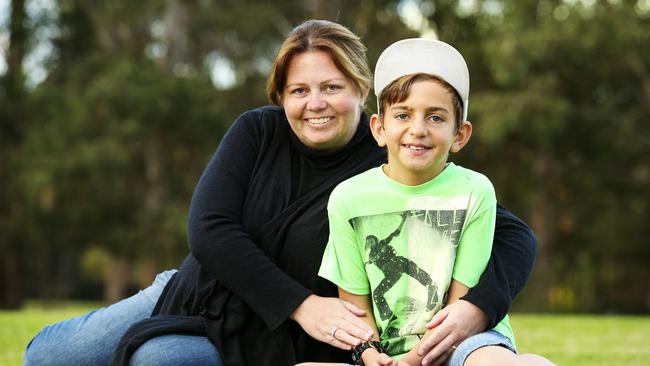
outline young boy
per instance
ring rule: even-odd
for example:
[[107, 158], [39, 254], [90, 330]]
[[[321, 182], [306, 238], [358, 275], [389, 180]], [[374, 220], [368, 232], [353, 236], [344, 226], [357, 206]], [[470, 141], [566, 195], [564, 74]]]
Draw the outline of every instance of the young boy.
[[[342, 182], [333, 192], [328, 205], [330, 235], [319, 275], [338, 285], [341, 298], [367, 310], [366, 320], [375, 330], [375, 342], [364, 343], [353, 350], [353, 360], [359, 365], [398, 365], [421, 365], [422, 357], [417, 354], [418, 346], [428, 334], [425, 325], [445, 304], [456, 301], [477, 283], [489, 260], [494, 231], [496, 208], [495, 192], [489, 180], [483, 175], [447, 162], [449, 153], [459, 152], [471, 138], [472, 126], [467, 120], [469, 85], [469, 73], [462, 55], [448, 44], [438, 41], [419, 39], [406, 39], [389, 46], [378, 59], [375, 74], [375, 92], [378, 97], [378, 114], [371, 116], [371, 130], [379, 145], [388, 147], [388, 163]], [[485, 360], [496, 360], [499, 365], [516, 364], [525, 359], [515, 353], [513, 334], [506, 316], [493, 330], [474, 336], [456, 346], [447, 364], [454, 365], [484, 364]], [[533, 356], [527, 364], [539, 364]]]

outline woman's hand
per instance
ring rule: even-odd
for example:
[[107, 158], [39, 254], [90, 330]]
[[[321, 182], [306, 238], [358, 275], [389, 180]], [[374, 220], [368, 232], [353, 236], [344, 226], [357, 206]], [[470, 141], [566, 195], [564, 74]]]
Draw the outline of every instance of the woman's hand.
[[358, 317], [366, 316], [366, 312], [345, 301], [331, 297], [322, 297], [315, 295], [310, 295], [303, 302], [292, 314], [290, 318], [297, 322], [312, 338], [344, 350], [349, 350], [358, 345], [371, 339], [373, 332], [371, 328]]
[[442, 365], [451, 354], [453, 350], [452, 346], [456, 346], [469, 337], [478, 333], [485, 331], [487, 326], [487, 317], [480, 308], [465, 300], [458, 300], [439, 311], [426, 326], [429, 330], [435, 328], [429, 337], [423, 341], [418, 350], [418, 354], [424, 357], [422, 361], [422, 365], [433, 366]]

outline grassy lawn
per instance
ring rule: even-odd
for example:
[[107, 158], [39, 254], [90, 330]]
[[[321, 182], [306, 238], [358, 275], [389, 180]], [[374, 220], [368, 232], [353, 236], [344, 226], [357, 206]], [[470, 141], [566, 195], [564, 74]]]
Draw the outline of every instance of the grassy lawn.
[[650, 317], [591, 316], [573, 315], [535, 315], [511, 314], [511, 323], [515, 332], [519, 352], [537, 353], [545, 356], [559, 365], [584, 366], [603, 366], [616, 365], [637, 366], [648, 365], [650, 358]]
[[82, 314], [90, 309], [102, 306], [99, 304], [76, 302], [71, 303], [55, 304], [45, 306], [28, 303], [22, 311], [0, 311], [0, 365], [5, 366], [22, 365], [22, 355], [27, 344], [34, 335], [44, 326], [68, 318]]
[[[559, 365], [576, 366], [604, 366], [619, 365], [636, 366], [647, 365], [650, 358], [650, 317], [589, 316], [577, 315], [545, 315], [511, 314], [512, 325], [516, 332], [518, 347], [521, 352], [534, 352], [548, 357]], [[29, 305], [22, 311], [0, 312], [0, 365], [20, 365], [24, 348], [33, 335], [45, 325], [80, 314], [97, 305], [84, 303], [54, 305], [46, 309], [40, 306]]]

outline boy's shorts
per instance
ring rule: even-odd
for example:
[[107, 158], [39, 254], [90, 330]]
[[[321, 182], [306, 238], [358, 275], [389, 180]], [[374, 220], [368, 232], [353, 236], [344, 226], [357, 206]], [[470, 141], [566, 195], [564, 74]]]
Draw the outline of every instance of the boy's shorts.
[[516, 350], [508, 338], [493, 330], [490, 330], [485, 332], [477, 334], [467, 339], [459, 344], [454, 352], [450, 356], [447, 361], [442, 365], [447, 366], [462, 366], [468, 356], [477, 349], [487, 346], [501, 346], [512, 351], [516, 354]]

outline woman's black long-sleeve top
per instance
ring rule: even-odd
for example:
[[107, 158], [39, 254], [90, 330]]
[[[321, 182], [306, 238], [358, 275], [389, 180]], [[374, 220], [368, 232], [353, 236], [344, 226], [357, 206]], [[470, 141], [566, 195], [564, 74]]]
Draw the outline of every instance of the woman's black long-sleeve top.
[[[385, 162], [386, 152], [377, 146], [369, 130], [367, 116], [363, 116], [356, 133], [348, 145], [338, 151], [325, 153], [311, 150], [302, 144], [293, 133], [281, 108], [268, 106], [245, 113], [230, 128], [197, 184], [191, 203], [188, 232], [191, 253], [163, 293], [154, 314], [201, 317], [199, 322], [227, 364], [257, 364], [280, 365], [304, 361], [349, 361], [348, 354], [311, 338], [288, 317], [311, 293], [323, 296], [337, 296], [336, 286], [317, 276], [328, 235], [326, 204], [331, 190], [343, 180]], [[530, 229], [520, 220], [502, 207], [498, 205], [494, 246], [488, 266], [478, 283], [464, 298], [481, 308], [488, 316], [490, 327], [496, 325], [507, 312], [514, 298], [526, 283], [533, 264], [536, 241]]]

